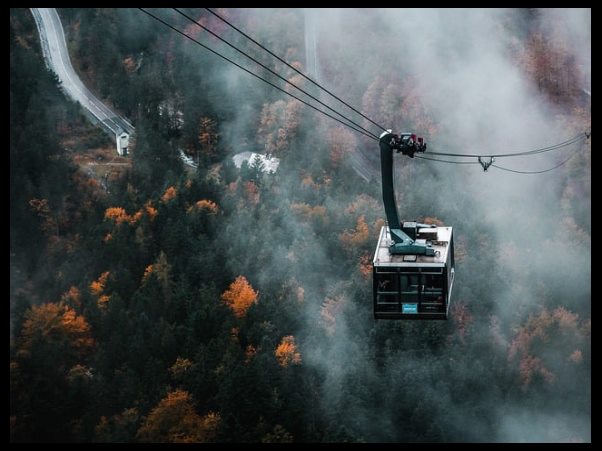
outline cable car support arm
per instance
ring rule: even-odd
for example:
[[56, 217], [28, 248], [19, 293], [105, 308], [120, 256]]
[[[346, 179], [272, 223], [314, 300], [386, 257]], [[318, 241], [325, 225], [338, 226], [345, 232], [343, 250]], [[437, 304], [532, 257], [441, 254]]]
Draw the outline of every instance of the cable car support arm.
[[393, 134], [390, 130], [381, 134], [379, 141], [381, 162], [382, 190], [384, 206], [390, 233], [393, 243], [389, 248], [390, 254], [405, 254], [435, 256], [435, 249], [425, 240], [416, 239], [418, 228], [428, 228], [436, 226], [411, 222], [400, 223], [394, 188], [393, 150], [413, 158], [415, 152], [424, 152], [426, 148], [426, 143], [415, 135], [410, 133]]

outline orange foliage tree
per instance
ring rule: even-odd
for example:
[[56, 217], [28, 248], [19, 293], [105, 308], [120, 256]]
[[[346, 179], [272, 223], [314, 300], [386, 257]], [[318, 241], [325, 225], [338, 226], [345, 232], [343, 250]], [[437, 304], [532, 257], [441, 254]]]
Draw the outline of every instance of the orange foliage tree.
[[583, 356], [581, 348], [588, 344], [586, 339], [590, 334], [590, 324], [588, 320], [581, 325], [577, 314], [570, 312], [561, 306], [551, 311], [544, 309], [537, 315], [531, 315], [524, 326], [519, 329], [510, 345], [507, 358], [511, 362], [518, 358], [520, 376], [525, 391], [535, 376], [539, 375], [548, 384], [554, 383], [557, 377], [556, 370], [552, 371], [550, 367], [558, 367], [557, 358], [551, 358], [548, 351], [551, 347], [555, 350], [554, 357], [559, 353], [564, 354], [564, 361], [577, 365], [581, 363]]
[[365, 254], [361, 256], [360, 257], [358, 267], [360, 273], [364, 279], [368, 279], [372, 274], [372, 256], [369, 254]]
[[107, 280], [110, 273], [108, 271], [104, 271], [97, 280], [92, 282], [89, 287], [92, 294], [98, 297], [97, 305], [101, 310], [105, 310], [108, 306], [110, 296], [104, 293], [106, 286]]
[[162, 196], [161, 199], [164, 203], [166, 203], [175, 198], [177, 194], [177, 190], [172, 186], [171, 186], [166, 189], [166, 190]]
[[143, 281], [146, 281], [154, 271], [154, 266], [153, 264], [149, 264], [145, 269], [143, 276]]
[[93, 295], [98, 296], [102, 294], [106, 286], [106, 284], [108, 277], [110, 273], [108, 271], [104, 271], [97, 280], [92, 282], [90, 285], [90, 291]]
[[287, 102], [279, 100], [271, 104], [264, 104], [261, 114], [260, 123], [260, 127], [258, 131], [258, 136], [261, 143], [263, 143], [266, 154], [276, 154], [287, 149], [291, 138], [295, 136], [299, 123], [302, 104], [295, 100]]
[[220, 419], [219, 415], [211, 412], [201, 418], [194, 409], [191, 395], [183, 390], [176, 390], [167, 394], [149, 414], [137, 433], [138, 440], [142, 442], [169, 443], [202, 443], [211, 440], [216, 434]]
[[537, 30], [529, 36], [524, 45], [518, 52], [518, 63], [532, 81], [537, 84], [540, 91], [557, 100], [568, 100], [579, 92], [582, 75], [573, 53], [562, 40], [550, 38]]
[[210, 214], [214, 215], [218, 213], [219, 209], [218, 205], [214, 202], [210, 200], [203, 199], [198, 201], [192, 206], [187, 211], [190, 212], [195, 210], [200, 211], [204, 211]]
[[104, 217], [107, 219], [113, 220], [116, 224], [120, 224], [125, 222], [129, 222], [130, 217], [123, 208], [119, 207], [111, 207], [106, 209]]
[[279, 146], [274, 141], [278, 134], [279, 126], [279, 117], [284, 116], [283, 112], [285, 108], [285, 101], [280, 100], [272, 104], [264, 104], [262, 109], [260, 121], [260, 127], [258, 131], [258, 136], [261, 142], [263, 143], [266, 154], [273, 154]]
[[290, 364], [299, 365], [301, 362], [301, 355], [298, 351], [295, 342], [294, 336], [290, 335], [282, 338], [281, 342], [277, 347], [275, 351], [275, 355], [278, 362], [282, 367], [286, 367]]
[[28, 354], [33, 348], [41, 343], [59, 349], [63, 355], [70, 356], [77, 358], [81, 357], [91, 350], [94, 344], [89, 325], [84, 316], [76, 314], [74, 309], [62, 303], [49, 303], [31, 307], [25, 314], [25, 319], [21, 332], [21, 350]]
[[341, 240], [347, 249], [360, 246], [368, 240], [369, 236], [369, 228], [365, 220], [365, 216], [363, 214], [358, 218], [355, 230], [347, 231], [349, 230], [344, 231], [339, 238]]
[[222, 301], [232, 310], [237, 318], [243, 318], [246, 314], [251, 305], [257, 302], [258, 294], [253, 288], [244, 276], [238, 276], [225, 292], [221, 296]]
[[[114, 221], [116, 225], [127, 223], [131, 225], [135, 225], [142, 217], [145, 211], [151, 220], [156, 216], [157, 212], [150, 204], [150, 202], [145, 205], [145, 210], [141, 209], [132, 215], [128, 215], [125, 209], [121, 207], [111, 207], [106, 209], [105, 212], [104, 218]], [[108, 238], [108, 234], [105, 238], [105, 242], [109, 241], [113, 238]]]
[[349, 130], [342, 127], [335, 127], [337, 128], [330, 129], [328, 135], [328, 141], [330, 149], [330, 159], [332, 167], [337, 168], [342, 160], [344, 154], [353, 151], [357, 144], [357, 140], [354, 134]]

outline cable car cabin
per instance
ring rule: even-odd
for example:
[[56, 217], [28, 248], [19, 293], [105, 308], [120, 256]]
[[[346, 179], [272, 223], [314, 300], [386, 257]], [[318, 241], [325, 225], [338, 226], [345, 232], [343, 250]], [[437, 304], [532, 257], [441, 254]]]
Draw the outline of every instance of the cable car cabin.
[[389, 247], [394, 243], [388, 226], [383, 226], [381, 231], [373, 261], [373, 285], [374, 313], [375, 319], [447, 319], [454, 278], [454, 260], [452, 227], [417, 228], [416, 243], [426, 243], [434, 249], [434, 256], [410, 254], [392, 254]]

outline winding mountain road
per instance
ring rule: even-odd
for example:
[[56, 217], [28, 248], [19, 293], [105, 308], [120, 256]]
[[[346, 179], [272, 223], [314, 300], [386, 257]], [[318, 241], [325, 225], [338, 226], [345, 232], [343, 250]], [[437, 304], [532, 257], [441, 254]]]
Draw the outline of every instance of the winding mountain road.
[[133, 133], [135, 128], [128, 120], [115, 113], [86, 88], [75, 71], [71, 63], [67, 48], [61, 21], [55, 8], [30, 8], [39, 33], [43, 56], [46, 64], [59, 78], [62, 90], [71, 98], [82, 105], [98, 122], [106, 132], [115, 136], [125, 131], [129, 134]]

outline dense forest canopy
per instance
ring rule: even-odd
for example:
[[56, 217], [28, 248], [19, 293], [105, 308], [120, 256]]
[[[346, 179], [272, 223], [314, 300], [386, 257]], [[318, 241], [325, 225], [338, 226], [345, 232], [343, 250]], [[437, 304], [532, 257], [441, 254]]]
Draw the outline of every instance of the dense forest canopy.
[[[54, 74], [45, 68], [35, 23], [29, 9], [10, 10], [10, 441], [103, 442], [591, 442], [591, 139], [563, 150], [503, 161], [505, 167], [523, 170], [544, 169], [574, 155], [556, 171], [532, 176], [403, 158], [396, 158], [398, 201], [401, 218], [453, 226], [456, 240], [456, 273], [450, 321], [374, 321], [372, 314], [371, 258], [384, 219], [379, 180], [359, 177], [352, 161], [360, 152], [378, 169], [377, 145], [224, 62], [134, 9], [59, 9], [73, 64], [87, 87], [136, 125], [135, 144], [124, 170], [101, 179], [80, 160], [93, 149], [115, 149], [110, 139], [88, 123], [79, 106], [65, 97]], [[554, 144], [591, 128], [591, 9], [358, 10], [325, 10], [314, 17], [318, 81], [378, 122], [399, 132], [411, 130], [423, 135], [433, 151], [468, 153], [520, 151]], [[219, 13], [303, 71], [306, 61], [304, 9], [217, 9]], [[289, 68], [266, 55], [204, 9], [183, 10], [222, 37], [242, 47], [283, 76], [339, 108]], [[255, 66], [171, 10], [152, 10], [198, 40], [255, 70]], [[230, 157], [246, 150], [280, 158], [277, 173], [267, 174], [256, 161], [237, 169]], [[199, 163], [198, 170], [183, 166], [179, 149]], [[261, 76], [284, 85], [263, 69]]]

